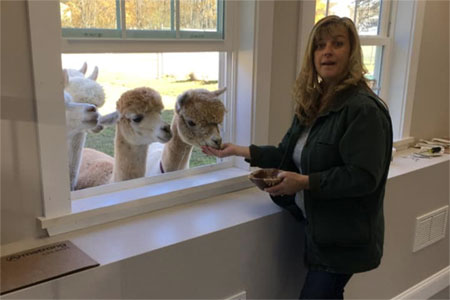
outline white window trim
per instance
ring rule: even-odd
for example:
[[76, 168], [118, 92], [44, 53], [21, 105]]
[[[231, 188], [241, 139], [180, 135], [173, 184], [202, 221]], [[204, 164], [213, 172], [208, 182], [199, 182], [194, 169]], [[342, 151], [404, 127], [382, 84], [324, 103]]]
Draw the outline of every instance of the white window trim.
[[[372, 44], [385, 45], [383, 66], [386, 70], [382, 73], [380, 97], [388, 103], [393, 124], [394, 132], [394, 142], [401, 147], [414, 142], [414, 138], [410, 136], [411, 124], [418, 64], [425, 6], [426, 1], [410, 1], [384, 0], [383, 8], [385, 16], [389, 11], [390, 17], [390, 24], [382, 21], [380, 34], [387, 33], [387, 37], [360, 36], [362, 45]], [[315, 1], [302, 1], [300, 6], [299, 39], [298, 50], [300, 61], [302, 63], [309, 34], [314, 24], [315, 8]], [[299, 73], [301, 65], [297, 66]]]
[[[158, 182], [138, 188], [130, 185], [126, 192], [130, 200], [111, 206], [103, 205], [124, 191], [118, 191], [100, 196], [89, 205], [87, 199], [70, 200], [67, 152], [64, 147], [52, 147], [56, 144], [66, 145], [66, 135], [62, 95], [63, 87], [60, 56], [63, 48], [75, 52], [82, 46], [83, 40], [66, 40], [61, 45], [61, 40], [53, 37], [61, 35], [60, 18], [48, 18], [48, 14], [59, 15], [57, 0], [41, 2], [30, 0], [28, 2], [38, 124], [38, 130], [45, 216], [37, 218], [50, 235], [62, 233], [131, 216], [174, 205], [244, 188], [251, 186], [247, 178], [249, 167], [242, 158], [234, 158], [228, 164], [228, 168], [203, 174], [195, 175], [197, 180], [191, 187], [184, 189], [173, 189], [165, 194], [157, 193], [148, 196], [151, 190]], [[225, 37], [230, 36], [230, 30], [233, 30], [232, 38], [221, 42], [222, 50], [233, 55], [227, 68], [232, 68], [236, 76], [229, 79], [233, 86], [225, 101], [230, 101], [233, 119], [227, 118], [231, 125], [231, 138], [236, 144], [263, 143], [267, 142], [269, 129], [267, 120], [269, 115], [270, 73], [271, 50], [274, 1], [227, 1], [226, 10], [233, 9], [238, 13], [226, 13]], [[197, 46], [177, 41], [164, 41], [148, 44], [141, 41], [133, 41], [131, 50], [123, 52], [163, 52], [168, 43], [173, 50], [174, 44], [179, 43], [179, 51], [183, 51], [188, 44], [188, 51], [195, 51]], [[108, 48], [108, 41], [98, 41], [94, 52], [101, 52]], [[168, 185], [176, 186], [192, 177], [183, 177], [167, 181]], [[216, 177], [214, 183], [209, 179], [212, 174]], [[240, 24], [231, 27], [227, 24]], [[197, 170], [188, 170], [195, 174]], [[127, 187], [127, 182], [120, 183]], [[268, 25], [265, 20], [271, 20]]]

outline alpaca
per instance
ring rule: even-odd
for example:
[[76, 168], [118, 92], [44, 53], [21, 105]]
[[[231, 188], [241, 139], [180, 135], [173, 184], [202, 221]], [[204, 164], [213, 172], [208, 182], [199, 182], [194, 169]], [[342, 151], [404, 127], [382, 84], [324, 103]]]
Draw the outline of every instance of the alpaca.
[[[84, 74], [86, 71], [87, 66], [86, 62], [79, 71], [71, 69], [63, 69], [64, 81], [64, 91], [71, 96], [71, 102], [73, 107], [75, 103], [84, 104], [90, 104], [95, 108], [103, 105], [105, 101], [105, 95], [102, 87], [95, 81], [98, 76], [98, 68], [96, 67], [93, 73], [85, 79]], [[100, 132], [103, 128], [111, 120], [99, 118], [96, 126], [81, 130], [78, 130], [72, 135], [68, 141], [70, 185], [70, 189], [74, 190], [77, 181], [81, 158], [81, 153], [85, 143], [88, 129], [95, 133]]]
[[[87, 69], [87, 64], [85, 61], [82, 66], [79, 70], [73, 69], [66, 69], [69, 77], [85, 77], [85, 76]], [[98, 68], [97, 71], [98, 73]], [[96, 66], [95, 68], [97, 68]]]
[[87, 130], [97, 127], [99, 115], [95, 106], [91, 104], [83, 103], [74, 103], [70, 94], [65, 91], [64, 92], [65, 112], [66, 118], [67, 138], [67, 142], [69, 158], [69, 174], [71, 191], [74, 187], [77, 179], [80, 159], [76, 159], [82, 151], [80, 150], [77, 154], [77, 147], [73, 146], [79, 142], [79, 136], [83, 134]]
[[87, 103], [95, 105], [98, 108], [103, 106], [105, 102], [105, 94], [102, 86], [96, 82], [98, 75], [98, 67], [96, 66], [94, 70], [90, 76], [86, 77], [85, 76], [87, 65], [85, 62], [80, 70], [70, 69], [64, 69], [65, 77], [65, 89], [72, 97], [74, 102], [83, 103]]
[[65, 91], [64, 92], [65, 112], [66, 118], [67, 138], [68, 142], [77, 134], [86, 130], [91, 129], [97, 126], [99, 115], [95, 106], [91, 104], [83, 103], [75, 103], [72, 98], [70, 94]]
[[91, 149], [86, 148], [83, 152], [79, 178], [76, 189], [80, 189], [142, 177], [145, 175], [147, 150], [149, 145], [154, 142], [158, 142], [165, 143], [171, 139], [172, 135], [169, 124], [161, 120], [161, 112], [164, 108], [160, 94], [151, 88], [142, 87], [124, 92], [116, 103], [117, 113], [120, 117], [116, 125], [116, 133], [114, 142], [115, 152], [114, 158], [101, 152]]
[[178, 97], [175, 107], [175, 111], [171, 126], [173, 137], [169, 142], [164, 145], [156, 143], [150, 146], [148, 153], [146, 176], [150, 176], [167, 172], [186, 169], [189, 167], [189, 162], [192, 152], [194, 146], [199, 147], [206, 145], [216, 148], [220, 148], [222, 141], [220, 133], [219, 126], [223, 121], [226, 110], [218, 96], [225, 92], [226, 88], [211, 92], [204, 89], [194, 89], [186, 91]]

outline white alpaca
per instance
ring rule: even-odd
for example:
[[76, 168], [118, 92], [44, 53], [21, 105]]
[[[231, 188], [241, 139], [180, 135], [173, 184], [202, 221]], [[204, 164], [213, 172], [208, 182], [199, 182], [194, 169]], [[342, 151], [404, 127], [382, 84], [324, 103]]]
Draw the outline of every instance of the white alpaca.
[[159, 93], [149, 88], [142, 87], [128, 91], [122, 94], [116, 105], [117, 109], [117, 113], [120, 117], [116, 125], [116, 133], [114, 142], [115, 150], [114, 158], [101, 152], [91, 149], [86, 148], [83, 152], [80, 172], [76, 189], [80, 189], [142, 177], [145, 176], [146, 160], [148, 145], [154, 142], [167, 142], [172, 136], [169, 124], [161, 120], [161, 112], [164, 108]]
[[[83, 104], [89, 104], [95, 108], [103, 105], [105, 101], [105, 95], [103, 89], [96, 81], [98, 74], [98, 68], [96, 67], [93, 73], [85, 79], [84, 74], [86, 71], [87, 65], [86, 62], [79, 71], [71, 69], [63, 69], [64, 79], [64, 91], [70, 95], [72, 106], [76, 103]], [[77, 181], [81, 159], [81, 153], [85, 143], [88, 129], [94, 132], [99, 132], [110, 121], [112, 120], [100, 118], [96, 125], [82, 130], [78, 130], [72, 135], [68, 141], [69, 164], [70, 180], [70, 186], [71, 190], [74, 190]]]
[[186, 91], [178, 97], [175, 107], [174, 115], [171, 126], [173, 137], [169, 142], [164, 145], [155, 143], [150, 146], [148, 151], [147, 162], [146, 176], [151, 176], [167, 172], [186, 169], [189, 167], [189, 162], [192, 152], [194, 146], [199, 147], [206, 145], [216, 148], [220, 148], [222, 141], [220, 133], [219, 126], [223, 121], [226, 110], [222, 102], [218, 97], [227, 90], [225, 88], [211, 92], [204, 89], [195, 89]]
[[91, 129], [97, 126], [99, 115], [95, 106], [91, 104], [83, 103], [75, 103], [72, 98], [70, 94], [64, 91], [65, 113], [66, 117], [66, 121], [67, 137], [68, 141], [74, 137], [77, 134], [86, 130]]
[[95, 106], [91, 104], [83, 103], [74, 103], [70, 94], [64, 91], [65, 110], [67, 134], [67, 142], [69, 158], [69, 166], [70, 186], [72, 191], [74, 189], [77, 178], [80, 160], [79, 157], [81, 150], [73, 145], [80, 144], [79, 139], [80, 134], [83, 134], [86, 130], [95, 128], [97, 126], [99, 115]]
[[65, 74], [67, 74], [65, 78], [65, 91], [69, 93], [72, 97], [74, 102], [83, 103], [87, 103], [95, 105], [98, 108], [103, 106], [105, 102], [105, 94], [102, 86], [96, 82], [98, 75], [98, 70], [97, 66], [89, 77], [84, 77], [87, 69], [87, 65], [85, 62], [80, 70], [70, 69], [64, 69]]

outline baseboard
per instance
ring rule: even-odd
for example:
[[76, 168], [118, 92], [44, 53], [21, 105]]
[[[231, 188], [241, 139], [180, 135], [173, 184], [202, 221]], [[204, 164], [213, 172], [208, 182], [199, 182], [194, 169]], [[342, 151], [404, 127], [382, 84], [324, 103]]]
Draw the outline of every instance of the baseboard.
[[398, 295], [391, 299], [428, 299], [448, 286], [450, 281], [450, 266], [447, 267], [429, 277], [415, 285]]

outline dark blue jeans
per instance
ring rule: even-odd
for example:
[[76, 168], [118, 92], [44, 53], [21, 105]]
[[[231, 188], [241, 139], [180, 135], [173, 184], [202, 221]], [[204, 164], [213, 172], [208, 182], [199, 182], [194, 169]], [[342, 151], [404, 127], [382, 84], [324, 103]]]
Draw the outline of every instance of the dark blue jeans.
[[322, 271], [308, 271], [300, 296], [300, 299], [343, 299], [344, 289], [345, 286], [353, 274], [343, 274], [333, 273]]

